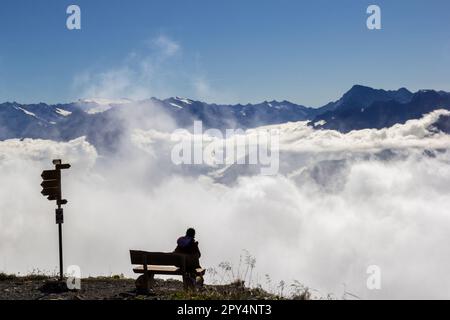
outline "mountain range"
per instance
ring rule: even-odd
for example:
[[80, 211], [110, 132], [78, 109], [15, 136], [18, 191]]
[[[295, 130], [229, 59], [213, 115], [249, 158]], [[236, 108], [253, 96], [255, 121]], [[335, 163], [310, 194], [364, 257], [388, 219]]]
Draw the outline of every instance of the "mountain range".
[[[371, 128], [383, 128], [412, 119], [417, 119], [436, 109], [450, 110], [450, 93], [436, 90], [421, 90], [414, 93], [405, 88], [390, 91], [355, 85], [338, 100], [317, 108], [308, 107], [287, 101], [266, 101], [256, 104], [245, 104], [229, 105], [211, 104], [184, 98], [175, 97], [162, 100], [155, 98], [140, 101], [99, 99], [81, 100], [72, 103], [52, 104], [22, 104], [15, 102], [0, 103], [0, 140], [19, 138], [35, 138], [65, 141], [84, 136], [92, 143], [97, 146], [113, 145], [128, 127], [146, 129], [155, 128], [164, 121], [164, 116], [174, 122], [174, 126], [189, 128], [195, 120], [202, 120], [204, 128], [231, 129], [240, 128], [244, 129], [266, 125], [300, 121], [309, 121], [309, 125], [319, 130], [324, 129], [336, 130], [344, 133], [350, 131]], [[450, 119], [441, 118], [435, 126], [439, 129], [450, 134]]]

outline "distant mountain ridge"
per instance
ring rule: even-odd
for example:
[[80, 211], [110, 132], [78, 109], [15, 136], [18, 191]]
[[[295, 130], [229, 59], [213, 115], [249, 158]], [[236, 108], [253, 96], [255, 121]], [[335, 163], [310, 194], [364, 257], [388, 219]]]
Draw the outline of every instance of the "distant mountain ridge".
[[450, 110], [450, 93], [442, 91], [428, 90], [423, 90], [413, 93], [404, 88], [394, 91], [377, 90], [368, 87], [358, 86], [354, 86], [351, 90], [346, 93], [341, 99], [334, 103], [326, 106], [327, 110], [318, 114], [313, 120], [311, 124], [315, 129], [325, 129], [336, 130], [342, 132], [371, 128], [378, 129], [391, 126], [398, 123], [404, 123], [408, 120], [417, 119], [428, 113], [437, 109], [443, 109]]
[[[159, 121], [147, 121], [153, 119], [161, 112], [173, 119], [177, 127], [191, 127], [194, 120], [202, 120], [204, 128], [215, 128], [223, 130], [229, 128], [249, 128], [266, 125], [300, 121], [310, 121], [310, 125], [317, 129], [330, 129], [345, 132], [362, 129], [387, 127], [413, 119], [419, 118], [423, 115], [437, 109], [450, 109], [450, 93], [442, 91], [424, 90], [413, 93], [405, 88], [390, 91], [355, 85], [338, 100], [319, 108], [312, 108], [285, 101], [266, 101], [256, 104], [218, 105], [184, 98], [174, 97], [162, 100], [155, 98], [135, 102], [126, 99], [116, 100], [97, 99], [81, 100], [71, 103], [50, 105], [45, 103], [33, 104], [23, 104], [7, 102], [0, 105], [0, 140], [16, 138], [37, 138], [64, 141], [86, 135], [88, 140], [96, 145], [105, 144], [114, 144], [130, 124], [131, 120], [136, 128], [149, 129]], [[446, 132], [450, 126], [447, 119], [441, 119], [439, 128]]]

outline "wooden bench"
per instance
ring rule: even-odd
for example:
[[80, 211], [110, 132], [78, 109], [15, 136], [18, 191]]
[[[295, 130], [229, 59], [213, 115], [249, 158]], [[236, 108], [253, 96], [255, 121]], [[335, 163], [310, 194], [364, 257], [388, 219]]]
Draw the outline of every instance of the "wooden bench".
[[[142, 274], [144, 283], [142, 289], [147, 292], [154, 283], [154, 275], [178, 275], [183, 277], [184, 288], [188, 289], [192, 287], [193, 283], [190, 276], [186, 270], [186, 260], [187, 256], [183, 254], [173, 253], [151, 252], [132, 250], [130, 250], [131, 263], [133, 266], [133, 271], [138, 274]], [[203, 275], [205, 271], [204, 269], [196, 269], [197, 275]]]

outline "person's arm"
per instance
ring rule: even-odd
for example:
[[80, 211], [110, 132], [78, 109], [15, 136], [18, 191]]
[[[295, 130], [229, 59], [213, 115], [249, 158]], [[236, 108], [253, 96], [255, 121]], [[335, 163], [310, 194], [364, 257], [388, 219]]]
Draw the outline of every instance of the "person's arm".
[[198, 243], [196, 240], [195, 244], [195, 248], [196, 254], [198, 254], [199, 259], [201, 257], [201, 253], [199, 249]]

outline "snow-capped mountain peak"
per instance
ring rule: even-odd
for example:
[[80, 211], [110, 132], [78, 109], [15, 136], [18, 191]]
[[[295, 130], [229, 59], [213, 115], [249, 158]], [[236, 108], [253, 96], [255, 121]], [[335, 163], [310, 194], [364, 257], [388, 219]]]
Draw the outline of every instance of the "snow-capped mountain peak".
[[71, 115], [73, 113], [71, 112], [63, 109], [57, 108], [56, 107], [56, 112], [62, 116], [66, 117]]
[[185, 98], [179, 97], [175, 97], [175, 100], [179, 100], [178, 101], [183, 103], [186, 104], [190, 105], [194, 102], [192, 100]]

